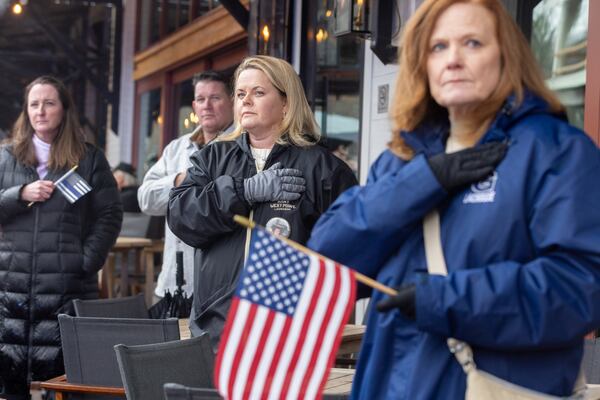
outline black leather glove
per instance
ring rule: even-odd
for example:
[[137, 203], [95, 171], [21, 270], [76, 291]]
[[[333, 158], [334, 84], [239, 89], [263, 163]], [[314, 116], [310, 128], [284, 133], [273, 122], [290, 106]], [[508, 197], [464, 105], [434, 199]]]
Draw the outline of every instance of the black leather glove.
[[376, 303], [376, 307], [379, 312], [387, 312], [394, 308], [398, 308], [405, 317], [411, 320], [416, 320], [415, 304], [416, 292], [416, 287], [413, 283], [399, 288], [397, 295], [389, 297]]
[[508, 146], [505, 142], [491, 142], [476, 147], [463, 150], [453, 153], [441, 153], [428, 158], [427, 161], [430, 167], [441, 186], [448, 192], [452, 192], [472, 183], [482, 180], [491, 174], [495, 168], [505, 156]]
[[306, 189], [304, 177], [303, 179], [301, 170], [289, 168], [282, 168], [279, 162], [270, 167], [270, 168], [259, 173], [250, 178], [244, 179], [244, 198], [250, 203], [285, 200], [290, 201], [299, 199], [302, 193]]

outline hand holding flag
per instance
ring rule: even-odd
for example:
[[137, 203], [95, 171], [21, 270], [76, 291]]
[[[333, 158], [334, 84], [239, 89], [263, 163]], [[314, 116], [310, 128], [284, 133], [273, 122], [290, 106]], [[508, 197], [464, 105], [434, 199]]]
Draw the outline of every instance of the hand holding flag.
[[[74, 171], [79, 167], [76, 165], [57, 180], [54, 184], [68, 201], [72, 204], [74, 203], [86, 194], [92, 190], [91, 186], [78, 174]], [[30, 208], [35, 202], [31, 201], [28, 205]]]

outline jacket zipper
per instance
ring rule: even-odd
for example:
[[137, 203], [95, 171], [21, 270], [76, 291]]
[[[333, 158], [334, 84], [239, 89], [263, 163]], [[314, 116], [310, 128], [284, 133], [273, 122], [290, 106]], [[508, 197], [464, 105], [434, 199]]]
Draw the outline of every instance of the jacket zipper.
[[32, 362], [33, 330], [33, 320], [34, 312], [33, 308], [34, 300], [34, 292], [33, 288], [37, 269], [37, 242], [39, 219], [39, 207], [35, 207], [34, 231], [33, 242], [32, 260], [29, 287], [29, 319], [27, 359], [27, 385], [32, 381], [32, 375], [31, 366]]

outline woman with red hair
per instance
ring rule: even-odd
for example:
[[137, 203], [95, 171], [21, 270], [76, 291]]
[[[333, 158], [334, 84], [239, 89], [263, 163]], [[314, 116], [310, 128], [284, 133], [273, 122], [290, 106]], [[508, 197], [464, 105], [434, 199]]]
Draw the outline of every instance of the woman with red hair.
[[[390, 147], [372, 166], [367, 185], [347, 190], [319, 220], [308, 243], [311, 248], [352, 267], [386, 285], [399, 288], [397, 296], [389, 297], [374, 290], [371, 301], [379, 306], [370, 311], [351, 396], [355, 399], [464, 399], [467, 377], [446, 343], [451, 337], [470, 344], [477, 367], [511, 383], [556, 396], [569, 396], [574, 390], [582, 358], [584, 334], [600, 325], [600, 187], [598, 180], [600, 153], [588, 136], [566, 122], [561, 104], [545, 86], [527, 42], [499, 0], [426, 0], [407, 24], [403, 39], [398, 78], [392, 110], [394, 133]], [[442, 258], [447, 266], [447, 276], [428, 274], [430, 245], [425, 245], [423, 219], [437, 209]]]

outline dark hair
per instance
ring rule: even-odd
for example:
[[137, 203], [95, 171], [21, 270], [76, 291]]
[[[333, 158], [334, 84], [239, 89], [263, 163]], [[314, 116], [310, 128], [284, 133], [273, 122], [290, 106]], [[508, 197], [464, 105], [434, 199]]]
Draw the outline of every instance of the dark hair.
[[131, 164], [124, 162], [120, 162], [117, 166], [113, 168], [113, 172], [117, 171], [121, 171], [125, 172], [134, 176], [136, 175], [136, 171], [135, 167]]
[[64, 111], [63, 118], [59, 127], [57, 135], [51, 147], [50, 156], [48, 164], [49, 168], [56, 170], [64, 168], [70, 168], [78, 163], [85, 153], [85, 138], [79, 122], [75, 105], [69, 92], [63, 82], [53, 76], [41, 76], [32, 81], [25, 89], [21, 112], [13, 128], [12, 135], [13, 150], [16, 158], [20, 163], [29, 166], [36, 166], [37, 162], [33, 142], [34, 130], [30, 122], [28, 112], [28, 99], [31, 89], [36, 85], [51, 85], [56, 89]]
[[195, 90], [197, 83], [205, 81], [219, 82], [223, 83], [226, 91], [229, 96], [232, 96], [233, 93], [231, 81], [225, 77], [225, 75], [217, 71], [209, 70], [198, 73], [196, 73], [193, 77], [192, 85]]

